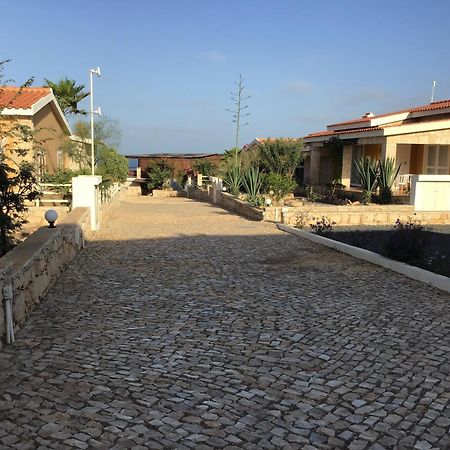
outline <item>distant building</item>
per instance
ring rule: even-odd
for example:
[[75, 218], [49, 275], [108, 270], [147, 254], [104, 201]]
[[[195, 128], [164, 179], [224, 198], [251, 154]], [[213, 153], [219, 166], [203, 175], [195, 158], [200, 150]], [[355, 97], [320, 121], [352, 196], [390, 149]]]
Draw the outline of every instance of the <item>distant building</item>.
[[[178, 172], [191, 169], [195, 163], [196, 160], [206, 160], [210, 161], [214, 164], [219, 165], [223, 156], [222, 154], [194, 154], [188, 153], [184, 154], [170, 153], [160, 153], [156, 154], [128, 155], [125, 155], [129, 162], [129, 168], [132, 169], [139, 168], [143, 177], [145, 177], [147, 167], [157, 162], [163, 161], [174, 168], [175, 172]], [[136, 164], [136, 159], [137, 161], [137, 167]]]

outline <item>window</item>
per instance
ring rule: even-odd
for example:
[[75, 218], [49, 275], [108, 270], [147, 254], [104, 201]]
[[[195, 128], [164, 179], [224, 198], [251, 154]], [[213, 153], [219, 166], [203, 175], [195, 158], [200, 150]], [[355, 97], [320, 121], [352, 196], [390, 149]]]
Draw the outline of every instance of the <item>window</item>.
[[63, 151], [59, 149], [58, 151], [57, 149], [57, 158], [56, 165], [57, 169], [62, 169], [64, 165], [64, 158]]
[[444, 175], [449, 173], [449, 145], [443, 145], [439, 146], [437, 145], [429, 145], [427, 148], [427, 152], [425, 162], [425, 170], [426, 174], [444, 174]]
[[363, 147], [362, 145], [358, 145], [353, 147], [352, 152], [352, 156], [351, 177], [351, 185], [353, 185], [360, 186], [360, 182], [359, 173], [355, 162], [362, 158], [363, 154]]

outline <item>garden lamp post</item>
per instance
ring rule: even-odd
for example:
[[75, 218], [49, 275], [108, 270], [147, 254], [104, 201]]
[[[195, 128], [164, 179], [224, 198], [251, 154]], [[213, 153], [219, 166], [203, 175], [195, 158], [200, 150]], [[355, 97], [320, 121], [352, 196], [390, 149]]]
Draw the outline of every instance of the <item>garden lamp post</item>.
[[94, 111], [94, 102], [93, 79], [93, 75], [100, 77], [101, 75], [100, 67], [97, 67], [97, 69], [90, 69], [89, 73], [90, 75], [90, 108], [91, 142], [91, 167], [92, 175], [95, 175], [95, 163], [94, 142], [94, 114], [101, 116], [101, 111], [100, 107]]

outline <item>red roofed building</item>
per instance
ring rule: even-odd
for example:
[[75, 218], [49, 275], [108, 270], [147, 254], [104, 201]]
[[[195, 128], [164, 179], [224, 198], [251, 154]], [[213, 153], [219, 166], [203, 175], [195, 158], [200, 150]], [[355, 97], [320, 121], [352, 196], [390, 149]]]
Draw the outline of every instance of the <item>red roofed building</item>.
[[[51, 89], [47, 87], [26, 87], [22, 88], [3, 85], [0, 89], [0, 150], [17, 163], [24, 159], [35, 162], [44, 171], [52, 173], [59, 167], [70, 167], [73, 163], [63, 152], [61, 148], [64, 141], [71, 138], [71, 129]], [[32, 133], [34, 142], [27, 142], [12, 131], [20, 126]], [[27, 150], [26, 156], [22, 157], [17, 155], [16, 149]]]
[[344, 143], [341, 180], [346, 187], [358, 186], [358, 179], [354, 161], [364, 156], [372, 157], [378, 160], [389, 158], [394, 158], [401, 167], [399, 175], [420, 174], [439, 174], [446, 175], [450, 174], [450, 100], [442, 100], [426, 105], [378, 115], [367, 113], [360, 118], [328, 125], [326, 130], [309, 134], [304, 137], [305, 149], [305, 182], [314, 185], [324, 185], [332, 181], [333, 163], [336, 159], [331, 156], [330, 150], [323, 144], [332, 137], [339, 138]]

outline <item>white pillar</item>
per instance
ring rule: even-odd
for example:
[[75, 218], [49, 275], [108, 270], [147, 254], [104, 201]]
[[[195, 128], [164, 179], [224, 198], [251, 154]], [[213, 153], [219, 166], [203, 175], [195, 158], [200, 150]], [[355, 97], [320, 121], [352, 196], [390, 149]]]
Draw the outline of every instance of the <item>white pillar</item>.
[[102, 176], [83, 175], [72, 178], [72, 208], [81, 207], [90, 207], [91, 225], [91, 230], [99, 230], [99, 205], [97, 191], [97, 187], [102, 181]]

